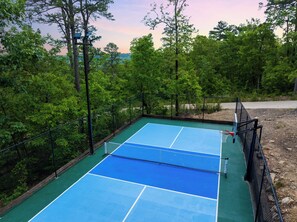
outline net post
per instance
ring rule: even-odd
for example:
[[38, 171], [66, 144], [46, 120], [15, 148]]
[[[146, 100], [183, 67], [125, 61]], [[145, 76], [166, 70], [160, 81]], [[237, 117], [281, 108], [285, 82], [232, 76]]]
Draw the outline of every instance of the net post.
[[144, 96], [144, 92], [142, 92], [141, 95], [142, 104], [141, 108], [142, 112], [142, 117], [144, 114], [144, 105], [145, 107], [144, 103], [145, 105]]
[[107, 151], [107, 142], [104, 142], [104, 153], [107, 154], [108, 154]]
[[130, 96], [129, 101], [129, 123], [131, 126], [132, 120], [132, 99]]
[[227, 167], [229, 158], [225, 158], [224, 165], [224, 171], [223, 171], [226, 179], [227, 177]]
[[253, 136], [249, 152], [248, 162], [247, 167], [246, 173], [244, 178], [246, 181], [250, 181], [252, 167], [253, 163], [253, 159], [255, 147], [255, 143], [257, 134], [258, 123], [258, 119], [254, 119]]
[[234, 133], [233, 138], [233, 142], [234, 144], [236, 140], [236, 136], [238, 129], [238, 119], [237, 112], [235, 112], [234, 115], [233, 131]]
[[202, 113], [203, 115], [202, 120], [204, 120], [205, 110], [206, 97], [204, 95], [203, 100], [203, 104]]
[[52, 159], [53, 169], [54, 167], [53, 171], [54, 169], [55, 178], [59, 178], [58, 177], [56, 166], [55, 155], [54, 149], [55, 151], [55, 147], [52, 135], [51, 129], [49, 127], [48, 133], [51, 145]]

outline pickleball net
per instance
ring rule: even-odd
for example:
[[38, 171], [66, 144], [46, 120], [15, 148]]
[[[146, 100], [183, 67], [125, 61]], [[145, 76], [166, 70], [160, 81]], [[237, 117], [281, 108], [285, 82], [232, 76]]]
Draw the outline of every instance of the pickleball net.
[[147, 145], [130, 143], [127, 142], [122, 144], [111, 142], [106, 142], [104, 145], [105, 150], [105, 154], [108, 155], [136, 160], [168, 165], [176, 167], [188, 168], [188, 169], [204, 171], [214, 173], [221, 173], [227, 176], [227, 170], [228, 158], [221, 158], [220, 156], [216, 155], [191, 152], [169, 148], [159, 147]]

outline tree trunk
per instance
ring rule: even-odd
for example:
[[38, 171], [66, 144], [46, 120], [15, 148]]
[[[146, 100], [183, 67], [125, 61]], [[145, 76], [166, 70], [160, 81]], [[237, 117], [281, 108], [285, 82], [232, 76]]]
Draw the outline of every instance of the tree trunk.
[[73, 70], [73, 61], [72, 50], [71, 46], [72, 47], [70, 27], [69, 24], [69, 20], [64, 10], [65, 9], [61, 9], [61, 13], [62, 15], [63, 21], [65, 28], [65, 36], [67, 47], [67, 54], [69, 58], [71, 73]]
[[178, 57], [179, 53], [178, 48], [178, 30], [177, 13], [177, 1], [175, 1], [175, 73], [176, 79], [176, 91], [175, 100], [176, 98], [175, 104], [176, 112], [176, 116], [179, 116], [179, 102], [178, 85], [178, 81], [179, 77], [178, 72], [179, 64]]
[[295, 78], [294, 92], [296, 95], [297, 93], [297, 78]]
[[79, 67], [78, 56], [78, 49], [76, 43], [75, 45], [74, 33], [75, 35], [75, 30], [74, 28], [71, 30], [72, 34], [72, 46], [73, 62], [73, 67], [75, 82], [75, 90], [76, 88], [77, 92], [80, 92], [80, 81], [79, 70], [78, 65]]
[[75, 82], [75, 90], [76, 88], [77, 92], [80, 92], [80, 81], [79, 70], [78, 53], [77, 44], [76, 46], [74, 37], [75, 33], [75, 18], [73, 5], [73, 1], [71, 0], [69, 0], [69, 19], [71, 35], [72, 45], [73, 64], [74, 80], [75, 78], [74, 84]]

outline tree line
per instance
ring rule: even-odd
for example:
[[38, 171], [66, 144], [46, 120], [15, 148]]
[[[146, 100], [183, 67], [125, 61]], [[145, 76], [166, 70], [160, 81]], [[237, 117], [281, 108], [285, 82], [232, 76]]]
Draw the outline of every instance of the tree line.
[[[102, 50], [88, 45], [87, 60], [90, 66], [88, 75], [92, 110], [97, 110], [101, 107], [127, 103], [127, 98], [137, 97], [144, 107], [146, 113], [160, 113], [169, 111], [164, 107], [174, 101], [176, 116], [180, 113], [180, 104], [198, 103], [203, 96], [255, 94], [291, 95], [297, 87], [297, 4], [295, 0], [277, 1], [268, 0], [267, 4], [259, 3], [268, 17], [263, 24], [257, 19], [252, 19], [238, 26], [221, 21], [209, 32], [209, 36], [201, 36], [184, 13], [188, 5], [186, 0], [167, 0], [166, 4], [153, 4], [151, 11], [144, 15], [144, 24], [153, 29], [162, 23], [164, 27], [161, 49], [154, 48], [153, 36], [149, 34], [133, 40], [130, 47], [131, 57], [127, 60], [121, 60], [119, 49], [115, 43], [109, 43]], [[108, 10], [113, 0], [56, 0], [52, 1], [42, 0], [2, 0], [0, 4], [0, 28], [1, 32], [0, 65], [0, 150], [26, 139], [32, 137], [43, 131], [86, 115], [85, 87], [80, 87], [85, 84], [82, 57], [82, 47], [75, 43], [75, 35], [79, 29], [85, 35], [90, 35], [91, 40], [100, 40], [100, 36], [96, 36], [96, 27], [90, 25], [90, 19], [116, 19]], [[30, 25], [32, 21], [49, 24], [56, 24], [62, 37], [58, 40], [48, 36], [42, 36], [39, 30], [34, 30]], [[63, 46], [67, 48], [66, 56], [57, 56]], [[283, 36], [276, 36], [275, 28], [283, 29]], [[58, 140], [59, 144], [67, 146], [64, 140]], [[52, 46], [49, 50], [45, 49], [45, 44]], [[67, 151], [65, 155], [72, 156], [73, 153]], [[21, 178], [22, 184], [26, 180]]]

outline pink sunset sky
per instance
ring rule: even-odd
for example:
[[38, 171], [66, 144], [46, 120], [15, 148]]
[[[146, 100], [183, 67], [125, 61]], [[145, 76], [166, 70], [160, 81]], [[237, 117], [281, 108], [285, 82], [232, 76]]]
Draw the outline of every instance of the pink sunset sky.
[[[119, 51], [123, 53], [129, 52], [130, 44], [133, 39], [152, 33], [154, 38], [155, 48], [159, 48], [161, 45], [160, 39], [162, 35], [162, 27], [155, 30], [150, 30], [142, 21], [144, 17], [151, 9], [151, 4], [155, 2], [159, 5], [167, 1], [163, 0], [114, 0], [114, 4], [110, 5], [110, 11], [114, 16], [115, 21], [109, 21], [103, 18], [91, 23], [97, 27], [97, 35], [102, 36], [102, 39], [94, 44], [97, 47], [103, 49], [109, 42], [113, 42], [119, 47]], [[194, 24], [195, 28], [199, 30], [198, 34], [208, 36], [209, 31], [215, 27], [219, 21], [225, 21], [229, 24], [238, 25], [244, 23], [252, 18], [257, 18], [264, 22], [265, 18], [264, 13], [265, 9], [259, 9], [259, 2], [262, 0], [189, 0], [186, 2], [190, 5], [186, 9], [184, 14], [190, 17], [190, 23]], [[39, 27], [44, 35], [48, 33], [57, 38], [61, 35], [59, 35], [55, 26], [46, 27], [43, 25], [35, 25], [36, 28]]]

